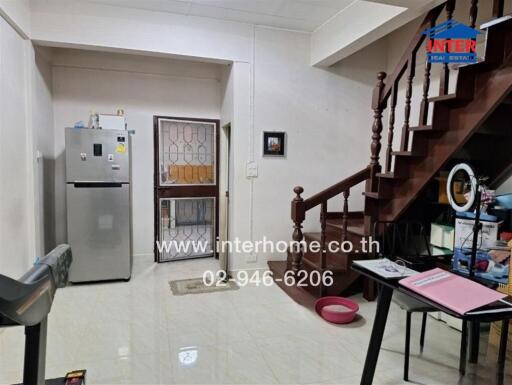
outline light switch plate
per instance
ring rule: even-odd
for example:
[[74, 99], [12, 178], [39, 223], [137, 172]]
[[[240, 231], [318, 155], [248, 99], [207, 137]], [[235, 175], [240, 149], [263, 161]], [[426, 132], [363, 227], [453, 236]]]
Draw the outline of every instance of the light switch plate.
[[247, 164], [246, 174], [247, 178], [256, 178], [258, 175], [258, 166], [256, 162], [254, 161], [248, 161]]

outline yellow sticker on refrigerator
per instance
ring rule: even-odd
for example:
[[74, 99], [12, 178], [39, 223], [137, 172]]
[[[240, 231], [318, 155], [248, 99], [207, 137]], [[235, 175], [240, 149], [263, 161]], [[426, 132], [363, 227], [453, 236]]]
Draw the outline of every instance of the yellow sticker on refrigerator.
[[126, 151], [126, 149], [125, 144], [121, 143], [118, 143], [116, 148], [116, 152], [119, 153], [125, 153]]

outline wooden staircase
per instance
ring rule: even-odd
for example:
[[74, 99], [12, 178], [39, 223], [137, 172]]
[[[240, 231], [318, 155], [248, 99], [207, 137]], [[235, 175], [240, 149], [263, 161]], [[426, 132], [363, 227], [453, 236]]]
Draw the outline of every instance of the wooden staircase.
[[[429, 11], [390, 77], [381, 71], [377, 76], [377, 83], [372, 96], [373, 121], [370, 164], [350, 177], [306, 199], [302, 197], [303, 187], [294, 187], [295, 196], [291, 204], [291, 216], [294, 226], [292, 238], [298, 246], [289, 251], [287, 261], [270, 261], [269, 265], [277, 284], [299, 303], [312, 308], [315, 298], [326, 295], [340, 295], [353, 286], [359, 277], [349, 268], [353, 259], [370, 258], [375, 255], [371, 249], [361, 247], [361, 242], [378, 233], [377, 222], [393, 222], [425, 212], [423, 193], [440, 172], [461, 161], [469, 161], [477, 168], [478, 172], [489, 176], [492, 184], [497, 185], [510, 175], [512, 168], [512, 125], [510, 118], [512, 111], [512, 17], [503, 15], [503, 1], [495, 0], [492, 5], [493, 19], [479, 27], [485, 34], [485, 54], [483, 60], [477, 63], [459, 66], [454, 93], [449, 93], [450, 77], [455, 74], [448, 64], [425, 64], [422, 80], [423, 84], [419, 107], [420, 115], [416, 126], [410, 125], [413, 86], [418, 52], [425, 42], [424, 30], [435, 26], [444, 9], [448, 20], [452, 19], [457, 1], [451, 0]], [[308, 273], [333, 271], [333, 282], [332, 286], [311, 285], [304, 280], [304, 286], [285, 284], [284, 276], [294, 274], [299, 282], [301, 269]], [[348, 203], [351, 190], [357, 185], [365, 182], [364, 212], [350, 212]], [[320, 232], [302, 234], [302, 226], [307, 211], [320, 205]], [[401, 89], [405, 89], [404, 119], [399, 138], [399, 148], [394, 149], [395, 123], [398, 94]], [[433, 65], [441, 66], [439, 96], [429, 96]], [[356, 250], [332, 251], [327, 248], [331, 241], [350, 241]], [[384, 128], [383, 119], [384, 111], [387, 117], [387, 143], [383, 152], [384, 164], [380, 164], [381, 141]], [[478, 1], [471, 1], [469, 12], [469, 26], [475, 27], [478, 11]], [[328, 212], [328, 201], [334, 198], [343, 200], [343, 212]], [[375, 296], [375, 291], [371, 284], [364, 282], [364, 297], [371, 301]], [[314, 241], [320, 245], [320, 250], [309, 250]]]

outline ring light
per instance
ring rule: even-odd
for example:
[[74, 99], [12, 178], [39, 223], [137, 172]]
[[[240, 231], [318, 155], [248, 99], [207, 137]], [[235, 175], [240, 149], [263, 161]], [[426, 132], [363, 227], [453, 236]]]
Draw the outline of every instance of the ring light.
[[[448, 200], [451, 206], [455, 211], [460, 212], [465, 212], [470, 210], [474, 203], [476, 198], [477, 190], [477, 180], [474, 171], [468, 164], [464, 163], [460, 163], [453, 168], [450, 172], [448, 178], [446, 187], [447, 191]], [[466, 173], [469, 179], [470, 183], [470, 190], [468, 194], [467, 202], [463, 205], [459, 205], [453, 195], [453, 191], [452, 184], [454, 177], [458, 171], [462, 171]]]

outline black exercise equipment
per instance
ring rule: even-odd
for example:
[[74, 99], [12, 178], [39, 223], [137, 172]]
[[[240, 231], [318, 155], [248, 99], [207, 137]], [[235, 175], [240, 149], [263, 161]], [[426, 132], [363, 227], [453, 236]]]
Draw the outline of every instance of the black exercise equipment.
[[23, 385], [45, 385], [45, 372], [47, 325], [47, 317], [50, 312], [56, 290], [65, 286], [68, 282], [68, 273], [72, 260], [71, 246], [62, 244], [58, 246], [44, 257], [38, 260], [31, 269], [18, 280], [13, 279], [6, 276], [0, 275], [0, 327], [15, 326], [25, 326], [25, 351], [23, 381]]

